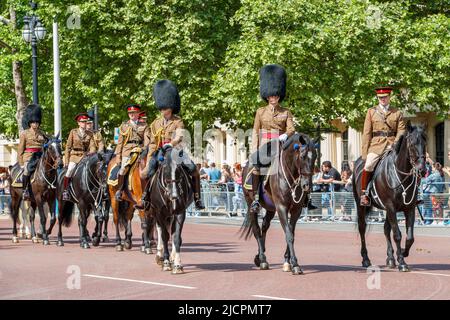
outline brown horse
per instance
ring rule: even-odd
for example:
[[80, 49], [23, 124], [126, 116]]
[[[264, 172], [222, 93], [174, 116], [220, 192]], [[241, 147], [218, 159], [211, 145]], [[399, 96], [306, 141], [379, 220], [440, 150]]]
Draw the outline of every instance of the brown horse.
[[[32, 192], [30, 202], [32, 209], [30, 213], [31, 231], [32, 240], [35, 244], [39, 241], [36, 233], [34, 223], [36, 207], [39, 212], [41, 228], [41, 232], [44, 246], [50, 244], [48, 237], [51, 231], [51, 228], [56, 220], [55, 213], [56, 185], [57, 169], [63, 167], [61, 145], [61, 141], [57, 138], [50, 138], [44, 146], [42, 155], [39, 159], [35, 156], [29, 161], [37, 161], [37, 165], [30, 183]], [[13, 242], [18, 242], [16, 225], [18, 218], [19, 210], [22, 199], [22, 187], [12, 187], [12, 180], [16, 180], [16, 177], [22, 173], [22, 170], [17, 163], [11, 169], [11, 207], [12, 205], [11, 215], [13, 219]], [[46, 224], [47, 218], [43, 208], [47, 202], [51, 216], [50, 229], [46, 231]]]
[[[115, 195], [119, 187], [109, 184], [108, 185], [109, 197], [111, 202], [111, 206], [113, 213], [113, 219], [116, 229], [116, 251], [123, 251], [124, 245], [127, 250], [132, 249], [132, 221], [134, 214], [134, 205], [138, 203], [141, 199], [143, 191], [146, 185], [146, 179], [141, 179], [141, 174], [145, 167], [147, 158], [146, 153], [142, 153], [136, 161], [131, 167], [124, 182], [125, 192], [123, 192], [125, 198], [121, 201], [117, 201]], [[148, 236], [149, 232], [150, 224], [148, 224], [143, 210], [139, 210], [139, 215], [143, 232], [142, 236], [143, 240], [141, 251], [150, 254], [152, 253]], [[114, 160], [115, 156], [113, 156], [107, 167], [107, 177], [109, 177], [112, 170], [117, 164]], [[120, 232], [120, 227], [125, 228], [125, 241], [122, 243]]]
[[[287, 246], [284, 257], [283, 271], [298, 274], [303, 273], [297, 261], [294, 249], [294, 237], [296, 224], [303, 207], [306, 206], [316, 154], [315, 146], [308, 136], [296, 133], [289, 138], [284, 144], [280, 146], [280, 151], [273, 157], [267, 184], [259, 189], [261, 206], [267, 210], [260, 229], [258, 221], [258, 212], [250, 209], [255, 196], [252, 191], [244, 187], [244, 194], [249, 208], [248, 213], [242, 227], [242, 235], [248, 239], [252, 230], [258, 244], [258, 253], [254, 259], [254, 264], [262, 270], [270, 269], [265, 254], [265, 241], [267, 231], [276, 211], [278, 214], [280, 223], [285, 233]], [[242, 177], [246, 178], [249, 174], [250, 160], [244, 168]]]

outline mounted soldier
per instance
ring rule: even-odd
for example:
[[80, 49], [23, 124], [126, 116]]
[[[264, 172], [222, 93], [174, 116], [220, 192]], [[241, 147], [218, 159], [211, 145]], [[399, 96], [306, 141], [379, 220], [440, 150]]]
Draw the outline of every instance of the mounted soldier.
[[396, 143], [406, 130], [406, 126], [402, 112], [397, 109], [390, 106], [390, 98], [393, 87], [379, 87], [375, 89], [379, 104], [369, 109], [366, 115], [362, 137], [362, 159], [365, 160], [364, 170], [362, 172], [360, 206], [371, 206], [370, 199], [366, 192], [374, 170], [377, 164], [384, 153], [392, 148], [392, 146]]
[[139, 114], [141, 111], [141, 106], [137, 104], [130, 104], [125, 106], [130, 120], [123, 122], [119, 129], [119, 136], [118, 143], [115, 150], [116, 159], [116, 163], [120, 165], [120, 170], [118, 176], [118, 190], [116, 193], [115, 197], [119, 202], [122, 198], [122, 194], [125, 183], [125, 177], [141, 152], [144, 145], [145, 134], [148, 129], [147, 124], [139, 121]]
[[67, 168], [63, 183], [63, 192], [62, 199], [66, 201], [70, 200], [70, 196], [68, 191], [68, 187], [77, 165], [86, 153], [95, 153], [96, 149], [94, 143], [92, 132], [88, 131], [86, 127], [89, 117], [85, 111], [76, 115], [74, 119], [78, 124], [78, 128], [72, 129], [69, 134], [66, 145], [64, 159], [64, 164]]
[[[180, 112], [180, 97], [177, 88], [174, 83], [169, 80], [160, 80], [155, 84], [153, 93], [157, 108], [160, 110], [160, 116], [151, 123], [148, 138], [149, 144], [147, 163], [144, 173], [149, 180], [155, 173], [158, 167], [158, 160], [167, 149], [172, 148], [180, 148], [183, 137], [184, 123], [180, 116], [176, 115]], [[194, 192], [194, 202], [197, 210], [204, 209], [200, 195], [200, 176], [197, 168], [191, 159], [187, 158], [187, 153], [183, 152], [184, 158], [182, 164], [187, 170], [191, 176], [191, 181]], [[135, 208], [142, 210], [144, 207], [144, 202], [147, 196], [147, 187], [142, 196], [141, 204], [136, 205]]]
[[47, 135], [40, 129], [42, 114], [41, 107], [36, 104], [29, 104], [26, 109], [22, 121], [22, 125], [25, 130], [21, 133], [18, 148], [18, 160], [19, 164], [23, 169], [22, 186], [23, 184], [23, 200], [30, 200], [30, 194], [31, 190], [30, 185], [30, 178], [34, 171], [39, 160], [43, 153], [43, 146], [49, 139]]
[[95, 130], [94, 129], [93, 120], [94, 122], [94, 112], [92, 109], [88, 111], [89, 120], [86, 123], [86, 130], [91, 133], [92, 133], [92, 137], [95, 146], [96, 152], [104, 152], [105, 150], [105, 145], [103, 137], [101, 133], [101, 129]]
[[[262, 180], [261, 167], [266, 168], [270, 167], [273, 158], [278, 152], [278, 144], [286, 141], [289, 137], [295, 133], [295, 129], [293, 120], [293, 116], [289, 109], [282, 107], [280, 104], [284, 99], [286, 95], [286, 72], [284, 68], [279, 65], [273, 64], [262, 67], [260, 71], [260, 97], [269, 104], [260, 108], [256, 112], [253, 130], [250, 162], [253, 167], [252, 184], [252, 191], [255, 197], [251, 206], [252, 210], [257, 210], [260, 208], [259, 197], [259, 187]], [[309, 200], [308, 203], [308, 209], [316, 209]]]

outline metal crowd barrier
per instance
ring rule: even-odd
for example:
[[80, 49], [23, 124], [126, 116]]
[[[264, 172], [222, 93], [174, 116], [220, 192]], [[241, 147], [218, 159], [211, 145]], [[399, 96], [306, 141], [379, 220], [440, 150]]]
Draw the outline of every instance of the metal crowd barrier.
[[[224, 184], [210, 183], [202, 180], [201, 196], [206, 209], [201, 211], [196, 211], [192, 204], [187, 210], [188, 216], [238, 216], [245, 217], [247, 210], [247, 204], [244, 198], [241, 186], [233, 183]], [[330, 185], [329, 192], [312, 192], [311, 195], [312, 204], [319, 208], [313, 210], [303, 209], [300, 222], [315, 221], [332, 221], [353, 222], [357, 221], [356, 205], [353, 196], [353, 192], [347, 191], [334, 191], [334, 186]], [[441, 193], [423, 193], [423, 183], [419, 189], [419, 197], [423, 199], [423, 204], [416, 209], [416, 220], [420, 224], [430, 225], [428, 224], [450, 225], [450, 197], [449, 188], [450, 182], [446, 182], [438, 184], [443, 186], [445, 190]], [[372, 208], [368, 218], [370, 222], [384, 222], [385, 218], [385, 211]], [[404, 220], [404, 213], [398, 213], [398, 218], [400, 221]], [[424, 222], [420, 218], [420, 212], [424, 218]]]

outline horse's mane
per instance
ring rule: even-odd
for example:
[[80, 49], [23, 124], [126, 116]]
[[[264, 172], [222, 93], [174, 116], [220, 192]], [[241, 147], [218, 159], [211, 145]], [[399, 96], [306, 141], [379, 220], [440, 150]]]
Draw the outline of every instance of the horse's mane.
[[402, 145], [408, 135], [410, 140], [411, 138], [411, 143], [414, 144], [418, 144], [422, 141], [424, 141], [426, 145], [427, 137], [426, 131], [424, 127], [419, 125], [417, 126], [412, 126], [408, 124], [407, 129], [400, 137], [398, 141], [395, 144], [393, 148], [397, 154], [399, 153]]

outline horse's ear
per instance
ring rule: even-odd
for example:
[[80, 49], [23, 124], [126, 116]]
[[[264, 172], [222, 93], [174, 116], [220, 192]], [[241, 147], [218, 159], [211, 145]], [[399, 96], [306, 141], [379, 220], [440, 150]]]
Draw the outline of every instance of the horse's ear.
[[406, 124], [406, 128], [408, 132], [412, 132], [413, 128], [412, 124], [411, 126], [411, 122], [409, 119]]
[[299, 143], [300, 141], [301, 145], [304, 145], [308, 144], [308, 143], [305, 138], [304, 136], [300, 135], [299, 139]]

